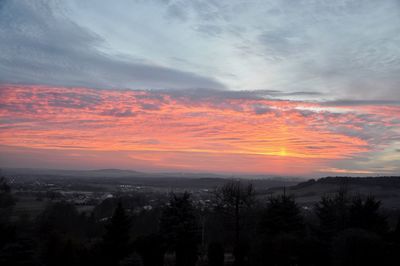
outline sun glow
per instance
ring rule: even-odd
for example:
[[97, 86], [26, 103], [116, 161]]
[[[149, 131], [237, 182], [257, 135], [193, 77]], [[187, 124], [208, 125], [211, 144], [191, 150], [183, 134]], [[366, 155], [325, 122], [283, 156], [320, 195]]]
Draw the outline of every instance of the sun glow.
[[287, 156], [286, 148], [285, 147], [281, 147], [280, 149], [279, 156]]

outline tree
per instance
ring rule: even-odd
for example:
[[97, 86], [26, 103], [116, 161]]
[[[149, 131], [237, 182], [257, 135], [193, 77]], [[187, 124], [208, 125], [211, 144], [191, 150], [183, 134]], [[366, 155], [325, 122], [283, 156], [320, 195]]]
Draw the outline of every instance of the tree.
[[345, 229], [349, 226], [349, 210], [350, 200], [347, 194], [347, 191], [345, 187], [341, 187], [335, 195], [331, 196], [323, 196], [319, 202], [315, 206], [315, 211], [318, 218], [321, 232], [325, 237], [330, 238], [336, 233]]
[[10, 243], [1, 249], [0, 250], [0, 265], [5, 266], [34, 266], [39, 264], [35, 255], [36, 248], [34, 239], [20, 239], [20, 240]]
[[197, 260], [197, 246], [199, 242], [199, 229], [194, 207], [190, 199], [190, 194], [186, 192], [181, 197], [171, 192], [169, 203], [163, 210], [160, 221], [160, 235], [164, 237], [168, 250], [175, 251], [176, 257], [176, 266], [194, 266]]
[[85, 221], [82, 220], [75, 206], [67, 202], [56, 202], [47, 206], [45, 210], [41, 213], [37, 219], [37, 227], [40, 239], [40, 256], [44, 265], [56, 265], [69, 266], [76, 265], [78, 261], [78, 254], [81, 247], [81, 241], [84, 236], [84, 227]]
[[207, 252], [208, 260], [208, 265], [211, 266], [223, 266], [224, 264], [224, 249], [221, 243], [215, 242], [213, 242], [209, 244], [208, 249], [208, 254]]
[[117, 265], [124, 258], [128, 256], [131, 252], [131, 244], [130, 237], [131, 221], [130, 217], [126, 214], [125, 210], [120, 202], [118, 204], [108, 225], [106, 225], [106, 231], [103, 237], [103, 249], [104, 261], [106, 265]]
[[142, 259], [144, 266], [162, 266], [165, 252], [165, 247], [162, 240], [161, 236], [157, 234], [150, 234], [152, 235], [138, 237], [135, 241], [135, 248]]
[[400, 245], [400, 214], [399, 217], [398, 217], [396, 226], [394, 232], [393, 231], [395, 242]]
[[243, 265], [245, 258], [247, 255], [248, 244], [244, 241], [244, 237], [242, 234], [243, 228], [245, 224], [245, 218], [254, 204], [255, 202], [255, 192], [251, 183], [244, 185], [239, 181], [232, 180], [216, 190], [215, 194], [217, 205], [216, 211], [223, 213], [229, 222], [233, 222], [233, 227], [231, 223], [227, 225], [234, 230], [234, 247], [235, 265]]
[[56, 234], [77, 237], [82, 235], [84, 227], [84, 224], [76, 208], [73, 204], [63, 201], [50, 204], [45, 209], [39, 216], [37, 220], [37, 224], [39, 232], [42, 238], [46, 238], [52, 234]]
[[9, 222], [15, 203], [15, 199], [11, 194], [11, 189], [5, 177], [0, 177], [0, 249], [7, 243], [15, 238], [15, 226], [11, 225]]
[[253, 187], [251, 183], [244, 185], [239, 181], [232, 181], [217, 189], [215, 193], [218, 211], [221, 211], [234, 221], [235, 243], [239, 241], [242, 225], [244, 213], [250, 208], [252, 207], [255, 201], [255, 192]]
[[353, 199], [349, 208], [350, 215], [349, 222], [350, 227], [354, 227], [362, 229], [380, 234], [384, 234], [388, 232], [388, 226], [386, 216], [381, 213], [380, 210], [381, 202], [377, 200], [372, 196], [369, 196], [364, 199], [360, 196], [353, 197]]
[[15, 200], [11, 193], [11, 189], [5, 177], [0, 177], [0, 226], [3, 224], [7, 223], [10, 216], [12, 212], [12, 209], [15, 204]]
[[296, 235], [303, 235], [305, 228], [303, 218], [299, 207], [292, 196], [288, 196], [284, 194], [276, 197], [271, 197], [268, 202], [267, 206], [261, 218], [260, 228], [259, 229], [261, 234], [271, 236], [276, 235], [282, 233], [288, 233]]
[[392, 233], [392, 240], [394, 244], [392, 248], [391, 256], [391, 260], [394, 261], [400, 261], [400, 255], [398, 251], [399, 249], [400, 251], [400, 216], [399, 214], [397, 221], [396, 227], [394, 229]]
[[255, 251], [253, 251], [254, 258], [253, 264], [258, 265], [263, 265], [267, 264], [276, 265], [298, 265], [301, 260], [302, 252], [301, 253], [302, 242], [305, 232], [305, 226], [301, 212], [293, 197], [285, 194], [270, 198], [265, 209], [262, 214], [258, 228], [258, 240], [255, 244]]
[[352, 229], [347, 229], [341, 232], [333, 239], [332, 248], [333, 248], [332, 255], [333, 265], [342, 266], [359, 266], [388, 265], [388, 257], [386, 253], [386, 247], [385, 243], [379, 235], [360, 229], [350, 228]]
[[119, 266], [143, 266], [143, 264], [142, 260], [138, 254], [134, 253], [130, 255], [122, 260], [121, 261], [119, 264]]

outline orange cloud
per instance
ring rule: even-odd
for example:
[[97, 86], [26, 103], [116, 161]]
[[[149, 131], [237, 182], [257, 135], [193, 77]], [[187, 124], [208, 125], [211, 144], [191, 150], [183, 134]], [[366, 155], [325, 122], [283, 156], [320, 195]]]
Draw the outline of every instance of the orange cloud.
[[[20, 147], [43, 150], [73, 150], [75, 155], [81, 151], [90, 151], [99, 154], [110, 152], [124, 152], [124, 166], [129, 167], [129, 161], [139, 161], [150, 169], [180, 169], [202, 171], [276, 173], [303, 174], [328, 168], [327, 161], [354, 157], [378, 147], [390, 136], [391, 130], [398, 130], [399, 122], [397, 117], [390, 114], [400, 112], [399, 107], [345, 107], [350, 110], [335, 112], [316, 103], [259, 99], [254, 98], [212, 97], [213, 96], [189, 97], [184, 94], [155, 91], [113, 90], [101, 90], [82, 88], [59, 88], [40, 86], [26, 86], [4, 85], [0, 87], [0, 145], [12, 147]], [[378, 136], [365, 131], [366, 124], [372, 127], [387, 127]]]

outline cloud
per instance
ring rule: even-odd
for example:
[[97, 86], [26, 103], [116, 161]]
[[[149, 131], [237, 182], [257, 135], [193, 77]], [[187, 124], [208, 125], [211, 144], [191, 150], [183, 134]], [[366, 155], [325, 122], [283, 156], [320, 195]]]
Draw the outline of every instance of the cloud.
[[256, 114], [260, 115], [265, 114], [271, 111], [270, 107], [264, 105], [260, 105], [258, 104], [254, 106], [253, 106], [255, 114]]
[[120, 56], [116, 57], [101, 51], [108, 44], [98, 35], [70, 20], [60, 11], [61, 7], [52, 2], [40, 1], [31, 2], [11, 1], [5, 1], [0, 10], [0, 65], [0, 82], [7, 83], [23, 83], [66, 86], [104, 87], [111, 88], [121, 87], [142, 88], [156, 88], [160, 89], [169, 88], [177, 89], [188, 88], [222, 88], [225, 86], [212, 78], [208, 78], [197, 74], [149, 63], [144, 63], [134, 58]]
[[322, 93], [313, 91], [300, 91], [288, 92], [277, 90], [240, 90], [208, 89], [203, 88], [201, 89], [172, 90], [168, 90], [168, 93], [177, 96], [191, 97], [193, 100], [200, 99], [208, 98], [239, 99], [261, 99], [266, 98], [281, 99], [285, 98], [289, 96], [318, 96], [323, 95]]
[[313, 4], [309, 1], [304, 1], [294, 4], [279, 4], [279, 12], [272, 14], [269, 20], [269, 24], [259, 36], [260, 43], [264, 48], [264, 55], [266, 59], [282, 66], [281, 70], [293, 73], [292, 77], [288, 76], [289, 80], [310, 88], [319, 88], [319, 91], [324, 91], [327, 96], [335, 98], [345, 97], [355, 100], [387, 100], [400, 99], [400, 92], [397, 85], [400, 81], [398, 73], [400, 69], [400, 11], [399, 1], [386, 1], [382, 3], [371, 1], [318, 2]]
[[269, 97], [288, 99], [330, 101], [343, 99], [354, 100], [377, 100], [388, 101], [400, 99], [399, 81], [400, 61], [400, 6], [397, 0], [388, 0], [381, 3], [373, 1], [324, 1], [320, 2], [304, 1], [293, 3], [286, 1], [251, 2], [235, 1], [122, 1], [119, 5], [99, 0], [94, 0], [61, 2], [49, 1], [30, 2], [5, 1], [1, 9], [0, 26], [0, 82], [111, 88], [156, 89], [223, 89], [268, 91]]
[[120, 110], [116, 108], [112, 109], [103, 111], [99, 114], [107, 116], [122, 117], [131, 117], [135, 116], [135, 112], [134, 114], [131, 110], [126, 109], [124, 110]]
[[141, 104], [142, 109], [147, 110], [159, 110], [160, 108], [161, 107], [157, 104], [149, 103], [141, 103], [140, 106]]
[[[81, 88], [6, 85], [0, 87], [0, 120], [2, 124], [0, 134], [0, 145], [15, 146], [33, 149], [55, 149], [84, 150], [95, 152], [135, 151], [140, 158], [140, 152], [159, 154], [159, 160], [163, 161], [162, 167], [190, 167], [197, 169], [193, 161], [185, 159], [182, 154], [188, 154], [194, 158], [202, 158], [206, 161], [214, 160], [218, 155], [225, 164], [213, 169], [229, 170], [228, 158], [235, 158], [240, 162], [254, 161], [258, 169], [247, 166], [250, 172], [259, 171], [263, 161], [279, 157], [279, 161], [287, 165], [294, 161], [304, 164], [297, 167], [307, 169], [307, 165], [323, 169], [333, 168], [353, 170], [350, 162], [361, 169], [360, 164], [368, 158], [384, 149], [388, 150], [380, 158], [371, 159], [369, 164], [375, 166], [379, 162], [385, 165], [391, 165], [396, 151], [400, 122], [396, 117], [400, 110], [399, 106], [374, 106], [364, 105], [327, 107], [316, 102], [274, 100], [238, 92], [226, 95], [225, 92], [215, 92], [218, 97], [211, 97], [213, 91], [202, 91], [203, 97], [195, 97], [176, 91], [122, 90], [104, 90]], [[274, 173], [280, 169], [270, 169]], [[368, 164], [363, 167], [369, 171]], [[200, 162], [197, 166], [204, 169]], [[345, 160], [349, 163], [338, 163]]]
[[[266, 158], [286, 157], [298, 159], [301, 168], [312, 161], [322, 169], [359, 171], [365, 168], [375, 172], [380, 164], [387, 166], [385, 171], [396, 172], [396, 144], [399, 140], [400, 108], [399, 72], [400, 68], [400, 8], [398, 0], [376, 1], [286, 1], [274, 0], [263, 3], [255, 1], [122, 1], [117, 5], [110, 1], [0, 1], [0, 99], [1, 143], [8, 145], [25, 145], [35, 149], [87, 149], [93, 152], [105, 149], [137, 150], [136, 159], [145, 153], [157, 152], [162, 163], [156, 167], [173, 167], [173, 157], [181, 167], [193, 167], [195, 159], [211, 162], [219, 155], [226, 168], [230, 157], [245, 163], [254, 162], [261, 170]], [[190, 154], [191, 160], [176, 154]], [[372, 155], [383, 150], [379, 158]], [[125, 153], [123, 162], [129, 162]], [[19, 86], [26, 83], [35, 85]]]
[[400, 100], [337, 100], [333, 101], [329, 101], [323, 102], [323, 105], [332, 106], [354, 106], [373, 105], [396, 106], [400, 106]]
[[[254, 86], [250, 89], [266, 88], [270, 90], [276, 90], [289, 93], [283, 97], [300, 96], [295, 94], [288, 95], [292, 92], [308, 90], [319, 92], [324, 95], [310, 94], [301, 96], [317, 99], [338, 99], [347, 98], [353, 100], [389, 100], [400, 99], [400, 90], [398, 90], [400, 65], [400, 3], [396, 0], [390, 0], [382, 2], [353, 0], [349, 1], [299, 1], [295, 3], [288, 1], [270, 1], [266, 3], [235, 1], [194, 1], [186, 2], [166, 1], [167, 9], [180, 10], [170, 14], [172, 19], [181, 20], [181, 15], [175, 17], [174, 13], [185, 14], [184, 24], [210, 36], [219, 36], [219, 42], [226, 46], [230, 61], [241, 65], [235, 69], [227, 65], [223, 66], [237, 78], [226, 81], [233, 87], [239, 83], [244, 90], [250, 84]], [[219, 43], [211, 43], [217, 47]]]

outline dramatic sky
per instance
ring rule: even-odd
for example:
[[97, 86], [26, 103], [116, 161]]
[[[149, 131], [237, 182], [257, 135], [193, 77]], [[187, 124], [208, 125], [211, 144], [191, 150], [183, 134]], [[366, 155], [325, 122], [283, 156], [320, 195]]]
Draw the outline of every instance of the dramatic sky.
[[75, 169], [120, 168], [154, 172], [169, 171], [285, 175], [295, 176], [400, 174], [400, 0], [330, 0], [312, 1], [272, 0], [268, 1], [176, 0], [84, 0], [56, 1], [0, 0], [0, 167], [30, 167]]

